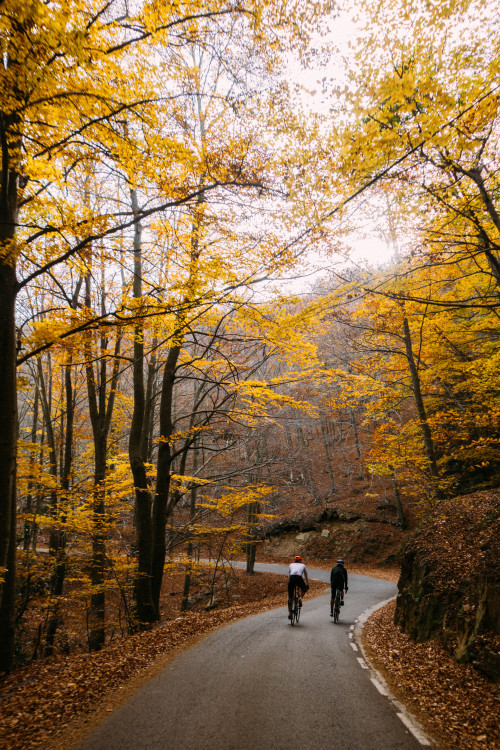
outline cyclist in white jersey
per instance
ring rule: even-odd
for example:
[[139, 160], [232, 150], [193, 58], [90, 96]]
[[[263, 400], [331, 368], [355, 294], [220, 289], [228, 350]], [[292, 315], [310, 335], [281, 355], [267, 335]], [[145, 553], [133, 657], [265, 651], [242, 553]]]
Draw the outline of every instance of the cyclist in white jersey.
[[[301, 597], [305, 594], [309, 587], [308, 582], [308, 576], [305, 564], [302, 561], [301, 556], [296, 555], [293, 562], [289, 566], [288, 593], [288, 610], [289, 612], [288, 619], [291, 619], [292, 602], [295, 588], [298, 584], [301, 590]], [[302, 607], [302, 597], [299, 601], [299, 606]]]

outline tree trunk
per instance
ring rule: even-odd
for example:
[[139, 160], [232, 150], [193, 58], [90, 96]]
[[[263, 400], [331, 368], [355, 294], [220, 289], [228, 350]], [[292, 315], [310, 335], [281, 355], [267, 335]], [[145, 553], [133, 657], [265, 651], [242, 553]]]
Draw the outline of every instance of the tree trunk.
[[160, 619], [160, 596], [166, 549], [165, 537], [167, 517], [167, 508], [170, 484], [172, 457], [172, 447], [170, 443], [173, 431], [172, 409], [176, 367], [181, 348], [180, 343], [170, 348], [164, 368], [160, 407], [160, 432], [158, 452], [157, 482], [153, 504], [153, 544], [152, 567], [152, 596], [156, 619]]
[[[151, 497], [147, 479], [145, 460], [145, 451], [147, 443], [145, 436], [148, 426], [146, 419], [146, 406], [144, 382], [144, 327], [140, 321], [134, 327], [133, 391], [134, 403], [129, 439], [129, 459], [134, 482], [135, 497], [136, 541], [138, 558], [137, 573], [134, 587], [135, 603], [135, 612], [139, 627], [147, 625], [155, 620], [155, 611], [153, 606], [151, 585], [152, 563], [152, 536]], [[142, 266], [141, 225], [138, 221], [135, 226], [134, 239], [134, 264], [133, 295], [135, 300], [142, 300]], [[131, 189], [132, 210], [137, 211], [138, 207], [136, 189]]]
[[[14, 649], [15, 595], [16, 563], [15, 553], [16, 545], [16, 492], [15, 481], [17, 446], [16, 334], [15, 325], [16, 280], [14, 267], [7, 264], [0, 264], [0, 419], [1, 423], [0, 440], [0, 672], [9, 672], [13, 665]], [[6, 218], [0, 204], [0, 251], [13, 235], [13, 229], [5, 226]]]
[[[6, 562], [6, 572], [2, 588], [2, 598], [0, 606], [0, 674], [12, 670], [14, 660], [15, 636], [16, 592], [15, 564], [16, 560], [16, 516], [14, 512], [10, 515], [9, 544]], [[15, 508], [16, 501], [15, 470], [14, 470], [14, 481], [11, 488], [12, 496], [12, 503]]]
[[[160, 620], [160, 597], [166, 550], [165, 533], [168, 513], [173, 509], [168, 507], [173, 455], [171, 440], [173, 433], [173, 399], [177, 365], [183, 342], [185, 321], [183, 312], [177, 319], [177, 325], [173, 335], [174, 344], [169, 350], [163, 373], [160, 407], [160, 429], [157, 466], [157, 479], [153, 505], [152, 595], [156, 618]], [[197, 199], [191, 237], [191, 253], [188, 290], [184, 300], [186, 304], [191, 300], [196, 284], [199, 256], [199, 238], [203, 205], [205, 201], [203, 190], [200, 192]], [[203, 118], [200, 110], [200, 123], [202, 138], [204, 131]], [[198, 106], [201, 107], [201, 98], [198, 96]]]
[[[54, 517], [59, 520], [59, 525], [52, 530], [49, 543], [50, 553], [55, 559], [55, 567], [51, 578], [50, 591], [51, 595], [55, 600], [54, 610], [48, 623], [44, 649], [44, 656], [52, 655], [56, 632], [62, 623], [59, 605], [59, 599], [62, 594], [67, 566], [66, 546], [67, 536], [65, 525], [67, 513], [65, 507], [61, 510], [56, 501], [53, 509]], [[61, 486], [64, 492], [69, 489], [73, 454], [73, 437], [74, 411], [75, 407], [71, 377], [70, 361], [65, 369], [66, 429], [64, 443], [64, 453], [60, 472], [61, 476]], [[67, 500], [62, 499], [62, 505], [66, 506]]]
[[[49, 540], [49, 554], [52, 560], [53, 569], [50, 579], [50, 598], [49, 617], [43, 650], [44, 656], [52, 655], [55, 635], [61, 622], [59, 607], [59, 598], [62, 592], [66, 566], [65, 561], [65, 551], [66, 535], [65, 530], [61, 526], [61, 510], [57, 491], [51, 491], [50, 512], [55, 525], [51, 529]], [[49, 383], [46, 384], [41, 359], [37, 359], [37, 366], [41, 403], [47, 437], [49, 468], [49, 472], [57, 483], [58, 475], [56, 444], [52, 420], [51, 408], [52, 394], [51, 396], [52, 384], [49, 364]], [[71, 398], [71, 384], [66, 378], [66, 398]]]
[[[91, 583], [92, 589], [89, 619], [89, 647], [91, 651], [101, 649], [105, 641], [105, 594], [104, 587], [106, 567], [106, 534], [105, 489], [107, 445], [114, 405], [119, 373], [119, 357], [121, 338], [118, 332], [115, 344], [113, 369], [108, 392], [107, 373], [108, 341], [103, 332], [100, 338], [100, 360], [97, 368], [97, 380], [94, 372], [91, 340], [87, 338], [84, 345], [86, 360], [86, 370], [89, 411], [94, 443], [94, 495], [92, 505], [93, 526], [91, 568]], [[86, 304], [90, 309], [90, 274], [86, 280]], [[104, 273], [103, 273], [101, 293], [101, 306], [104, 311]]]
[[355, 442], [356, 452], [358, 461], [361, 461], [362, 456], [361, 451], [359, 440], [358, 431], [354, 412], [352, 408], [350, 408], [350, 422], [353, 429], [353, 433]]
[[145, 462], [152, 462], [153, 454], [153, 441], [154, 419], [154, 414], [156, 391], [157, 367], [157, 356], [156, 349], [158, 342], [155, 336], [151, 343], [152, 353], [147, 365], [147, 372], [145, 398], [145, 406], [142, 441], [142, 455]]
[[89, 635], [88, 639], [90, 651], [100, 650], [105, 642], [105, 596], [104, 587], [106, 564], [105, 506], [104, 483], [106, 464], [106, 446], [103, 434], [100, 440], [95, 442], [96, 453], [95, 458], [94, 495], [92, 509], [93, 519], [91, 573], [91, 581], [92, 591], [90, 604], [89, 627]]
[[246, 573], [253, 576], [254, 571], [256, 552], [257, 529], [256, 520], [257, 517], [260, 512], [260, 503], [256, 501], [248, 504], [247, 519], [248, 528], [247, 535], [249, 540], [246, 545]]
[[398, 524], [402, 530], [406, 530], [408, 527], [408, 523], [404, 511], [402, 504], [398, 485], [394, 467], [392, 466], [388, 466], [391, 472], [393, 489], [397, 514], [397, 518]]
[[404, 318], [403, 322], [404, 332], [404, 337], [407, 359], [411, 375], [412, 387], [422, 432], [428, 463], [430, 475], [435, 485], [435, 490], [436, 496], [440, 496], [439, 483], [439, 474], [434, 446], [421, 391], [419, 374], [413, 353], [410, 330], [407, 318]]
[[335, 478], [333, 470], [332, 458], [330, 450], [330, 445], [331, 439], [328, 433], [328, 428], [326, 423], [324, 419], [321, 419], [321, 430], [322, 434], [325, 453], [330, 479], [330, 494], [333, 494], [335, 491]]
[[0, 443], [0, 673], [12, 669], [14, 654], [15, 583], [16, 515], [16, 500], [17, 414], [17, 390], [16, 373], [17, 343], [15, 319], [15, 308], [17, 292], [16, 265], [13, 243], [17, 229], [19, 191], [17, 165], [16, 161], [21, 148], [21, 140], [19, 136], [20, 123], [2, 114], [0, 121], [1, 170], [0, 175], [0, 417], [1, 426]]
[[[190, 589], [192, 570], [193, 546], [192, 538], [190, 538], [187, 545], [187, 554], [188, 562], [185, 575], [181, 607], [181, 611], [186, 611], [188, 608], [188, 600]], [[191, 487], [190, 498], [190, 523], [192, 524], [195, 518], [196, 514], [197, 486], [195, 485]], [[192, 473], [195, 477], [198, 469], [198, 457], [199, 453], [195, 440], [193, 452], [193, 462]]]
[[[33, 416], [30, 440], [32, 444], [37, 444], [38, 418], [39, 394], [38, 383], [35, 388], [35, 395], [33, 407]], [[34, 531], [35, 521], [26, 519], [24, 523], [24, 528], [23, 549], [27, 552], [29, 551], [32, 538]], [[33, 511], [35, 483], [30, 479], [28, 483], [27, 493], [25, 507], [25, 511], [26, 515], [31, 515]], [[34, 476], [34, 469], [36, 460], [34, 451], [30, 451], [30, 471]]]

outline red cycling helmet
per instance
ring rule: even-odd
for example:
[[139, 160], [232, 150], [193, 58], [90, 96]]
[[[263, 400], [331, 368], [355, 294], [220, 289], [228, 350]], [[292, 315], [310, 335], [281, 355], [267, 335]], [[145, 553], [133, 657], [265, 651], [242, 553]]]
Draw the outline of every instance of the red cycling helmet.
[[294, 562], [297, 562], [302, 563], [302, 557], [300, 555], [296, 555], [294, 558]]

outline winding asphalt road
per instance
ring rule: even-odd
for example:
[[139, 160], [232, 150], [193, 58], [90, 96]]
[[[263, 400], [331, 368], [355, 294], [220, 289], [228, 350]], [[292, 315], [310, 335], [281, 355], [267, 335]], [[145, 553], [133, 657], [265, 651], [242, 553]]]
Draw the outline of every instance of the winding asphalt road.
[[[397, 593], [395, 584], [359, 575], [349, 575], [349, 589], [338, 625], [329, 616], [329, 595], [305, 600], [300, 621], [296, 627], [290, 627], [285, 607], [246, 618], [216, 631], [169, 663], [162, 673], [138, 690], [129, 701], [111, 715], [79, 746], [79, 750], [288, 750], [416, 750], [422, 745], [402, 722], [403, 715], [376, 687], [352, 637], [355, 622], [364, 611]], [[286, 575], [287, 567], [276, 565], [257, 565], [257, 569]], [[328, 582], [329, 572], [310, 569], [309, 577]]]

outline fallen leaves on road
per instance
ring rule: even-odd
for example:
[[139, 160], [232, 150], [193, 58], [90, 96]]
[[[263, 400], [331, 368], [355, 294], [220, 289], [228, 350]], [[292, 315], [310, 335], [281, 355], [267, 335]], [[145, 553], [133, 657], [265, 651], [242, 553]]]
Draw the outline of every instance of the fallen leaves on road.
[[370, 661], [383, 675], [395, 696], [416, 716], [429, 733], [437, 739], [440, 750], [495, 750], [500, 748], [500, 687], [477, 672], [471, 665], [457, 665], [437, 640], [418, 644], [410, 639], [393, 623], [395, 602], [390, 602], [374, 614], [368, 621], [363, 630], [362, 640]]

